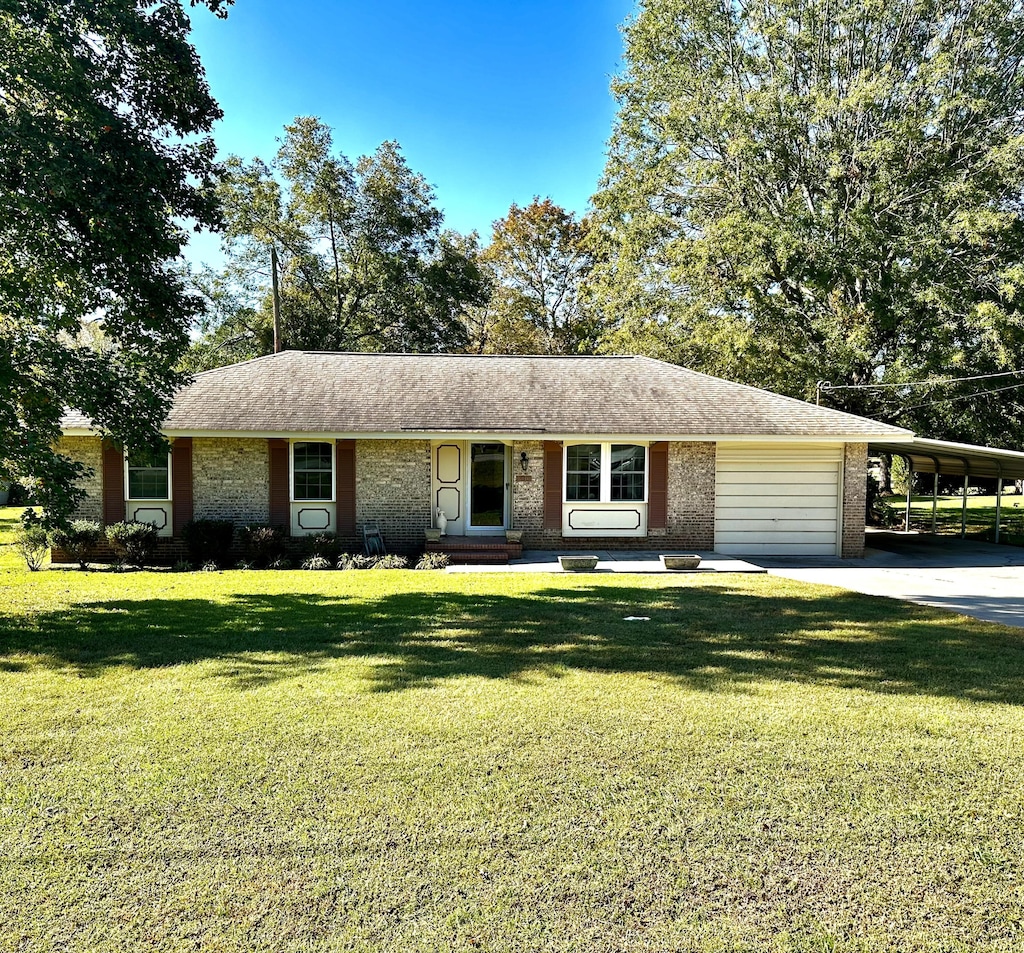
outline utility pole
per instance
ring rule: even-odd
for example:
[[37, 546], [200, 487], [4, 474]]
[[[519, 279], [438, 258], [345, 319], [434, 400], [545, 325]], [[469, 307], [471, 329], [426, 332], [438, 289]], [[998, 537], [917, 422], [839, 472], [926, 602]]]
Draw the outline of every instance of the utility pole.
[[273, 318], [273, 331], [274, 353], [281, 352], [280, 301], [278, 279], [278, 261], [276, 247], [272, 245], [271, 252], [272, 286]]

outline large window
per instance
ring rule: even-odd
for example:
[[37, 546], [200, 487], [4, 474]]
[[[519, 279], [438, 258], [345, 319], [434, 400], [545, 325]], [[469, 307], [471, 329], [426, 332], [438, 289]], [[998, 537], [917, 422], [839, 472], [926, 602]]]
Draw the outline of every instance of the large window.
[[565, 448], [565, 499], [570, 502], [588, 501], [595, 502], [641, 502], [645, 501], [647, 447], [640, 445], [597, 443], [570, 445]]
[[315, 442], [295, 442], [293, 446], [293, 501], [333, 501], [333, 469], [334, 449], [332, 444]]
[[600, 444], [585, 444], [566, 447], [566, 499], [570, 501], [600, 501], [601, 463], [602, 449]]
[[165, 454], [154, 455], [146, 452], [132, 452], [127, 455], [127, 500], [166, 500], [170, 499], [169, 456]]
[[610, 448], [610, 501], [642, 502], [644, 498], [646, 448], [641, 446], [612, 444]]

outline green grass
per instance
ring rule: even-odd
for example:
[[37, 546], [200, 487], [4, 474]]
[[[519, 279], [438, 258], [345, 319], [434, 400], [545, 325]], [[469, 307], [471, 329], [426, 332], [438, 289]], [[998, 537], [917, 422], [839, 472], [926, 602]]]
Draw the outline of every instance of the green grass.
[[1021, 632], [925, 608], [767, 577], [471, 575], [401, 572], [302, 573], [24, 572], [5, 554], [0, 568], [0, 950], [549, 950], [553, 951], [1020, 950], [1023, 936], [1024, 642]]
[[[993, 540], [996, 517], [996, 496], [967, 496], [967, 508], [966, 531], [969, 537]], [[1000, 541], [1024, 546], [1024, 497], [1014, 493], [1003, 493]], [[936, 509], [936, 530], [939, 534], [959, 535], [961, 531], [962, 507], [963, 496], [939, 496]], [[932, 532], [932, 495], [912, 495], [911, 506], [911, 528], [927, 532]], [[884, 501], [894, 512], [902, 529], [906, 503], [906, 497], [892, 496]]]

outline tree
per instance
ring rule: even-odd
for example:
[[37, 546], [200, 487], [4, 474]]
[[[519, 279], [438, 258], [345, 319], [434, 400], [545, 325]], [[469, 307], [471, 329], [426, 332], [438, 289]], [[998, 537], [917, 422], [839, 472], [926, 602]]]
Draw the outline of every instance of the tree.
[[280, 260], [280, 297], [284, 347], [331, 350], [448, 351], [464, 348], [467, 334], [461, 318], [466, 308], [485, 303], [487, 284], [477, 261], [475, 236], [465, 237], [442, 229], [442, 215], [424, 178], [409, 169], [396, 142], [386, 142], [354, 165], [342, 154], [334, 152], [330, 129], [314, 117], [300, 117], [288, 126], [273, 163], [231, 158], [221, 191], [227, 224], [226, 245], [231, 261], [219, 281], [224, 318], [206, 327], [207, 335], [198, 347], [211, 350], [209, 361], [218, 361], [217, 341], [243, 341], [255, 353], [267, 353], [266, 333], [272, 308], [270, 267], [272, 249]]
[[[1024, 357], [1022, 185], [1024, 181], [1024, 21], [1021, 4], [1002, 0], [768, 0], [645, 0], [627, 32], [627, 69], [614, 85], [619, 110], [602, 187], [596, 198], [595, 272], [590, 291], [616, 325], [604, 347], [644, 350], [711, 372], [812, 399], [818, 378], [844, 384], [893, 383], [1018, 369]], [[958, 439], [1007, 439], [1007, 415], [1020, 427], [1020, 389], [971, 400], [965, 387], [834, 392], [833, 405]]]
[[[20, 0], [0, 0], [0, 249], [0, 481], [29, 481], [50, 522], [63, 523], [80, 496], [74, 484], [84, 470], [55, 450], [63, 408], [69, 404], [92, 418], [96, 426], [119, 442], [149, 448], [160, 446], [159, 426], [180, 376], [173, 369], [188, 341], [188, 329], [200, 304], [170, 267], [184, 243], [183, 219], [212, 227], [218, 220], [213, 188], [214, 146], [204, 135], [221, 113], [210, 95], [196, 53], [188, 41], [189, 18], [179, 1], [152, 5], [119, 0], [66, 0], [59, 4]], [[94, 346], [97, 334], [81, 335], [83, 320], [101, 321], [103, 347]], [[205, 0], [203, 4], [220, 16], [229, 0]]]
[[471, 338], [473, 350], [495, 353], [542, 353], [559, 354], [592, 353], [597, 339], [597, 326], [582, 297], [580, 288], [591, 266], [591, 256], [585, 241], [589, 228], [587, 220], [580, 221], [547, 198], [541, 201], [537, 196], [526, 208], [513, 204], [506, 217], [495, 222], [491, 244], [482, 252], [481, 259], [491, 273], [494, 292], [489, 304], [472, 315]]

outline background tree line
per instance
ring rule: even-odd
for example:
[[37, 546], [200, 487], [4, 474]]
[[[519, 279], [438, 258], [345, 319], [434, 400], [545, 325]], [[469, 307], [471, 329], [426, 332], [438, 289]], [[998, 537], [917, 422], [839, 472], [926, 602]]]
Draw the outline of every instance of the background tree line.
[[[487, 240], [446, 230], [432, 189], [392, 141], [354, 162], [336, 149], [327, 126], [303, 116], [287, 126], [275, 156], [217, 164], [209, 131], [219, 115], [189, 37], [184, 0], [143, 7], [127, 0], [49, 4], [10, 0], [0, 6], [0, 239], [0, 387], [0, 481], [34, 480], [41, 501], [57, 516], [74, 506], [76, 467], [53, 450], [65, 401], [81, 410], [115, 440], [156, 448], [167, 403], [189, 372], [271, 352], [273, 345], [272, 259], [276, 259], [283, 345], [290, 348], [537, 353], [641, 352], [728, 378], [813, 400], [816, 380], [872, 387], [827, 392], [829, 404], [942, 437], [1012, 446], [1022, 443], [1024, 343], [1021, 297], [1024, 280], [1024, 17], [1018, 0], [642, 0], [625, 30], [624, 68], [612, 87], [619, 103], [602, 180], [582, 220], [540, 196], [496, 222]], [[225, 268], [188, 276], [173, 265], [185, 242], [183, 220], [223, 231]], [[947, 378], [1000, 375], [983, 381], [945, 384]], [[200, 3], [223, 16], [225, 0]]]

